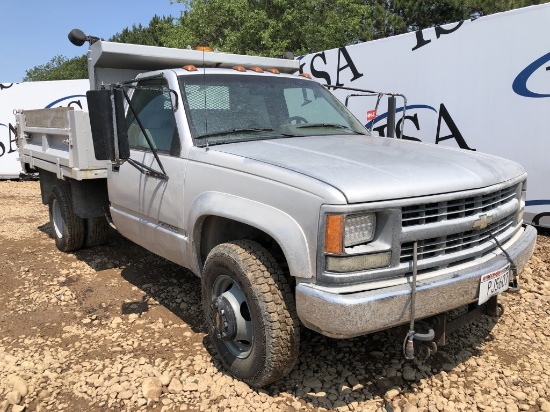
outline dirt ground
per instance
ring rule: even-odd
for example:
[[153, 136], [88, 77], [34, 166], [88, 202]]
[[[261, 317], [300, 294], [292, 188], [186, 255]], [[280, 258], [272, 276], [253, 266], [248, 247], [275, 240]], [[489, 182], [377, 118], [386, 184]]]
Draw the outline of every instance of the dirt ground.
[[301, 357], [291, 375], [261, 390], [254, 389], [226, 374], [216, 357], [204, 329], [200, 303], [200, 280], [190, 273], [126, 240], [113, 231], [106, 245], [67, 254], [58, 251], [51, 237], [47, 206], [41, 205], [38, 182], [0, 182], [0, 411], [45, 410], [87, 411], [120, 410], [221, 410], [241, 410], [437, 411], [550, 411], [550, 238], [539, 235], [535, 254], [521, 276], [522, 291], [518, 294], [504, 294], [500, 299], [506, 314], [497, 322], [486, 315], [448, 336], [449, 344], [427, 361], [404, 361], [400, 344], [389, 331], [349, 340], [333, 340], [306, 330], [302, 333]]

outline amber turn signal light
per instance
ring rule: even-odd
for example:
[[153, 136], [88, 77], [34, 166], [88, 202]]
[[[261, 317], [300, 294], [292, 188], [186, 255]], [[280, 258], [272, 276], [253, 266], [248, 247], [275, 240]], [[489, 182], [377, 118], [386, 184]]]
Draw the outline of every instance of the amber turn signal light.
[[344, 217], [343, 215], [327, 215], [326, 218], [325, 246], [325, 252], [335, 254], [341, 254], [343, 250], [343, 239]]

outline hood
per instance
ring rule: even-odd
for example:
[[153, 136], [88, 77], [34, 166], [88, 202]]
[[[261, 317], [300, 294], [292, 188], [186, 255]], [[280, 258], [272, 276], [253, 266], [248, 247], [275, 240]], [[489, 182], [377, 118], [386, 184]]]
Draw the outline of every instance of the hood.
[[497, 184], [517, 177], [525, 172], [518, 163], [491, 155], [410, 141], [370, 136], [345, 136], [314, 136], [246, 142], [214, 146], [210, 150], [231, 154], [293, 171], [321, 181], [341, 191], [349, 203], [355, 203], [413, 197], [475, 189]]

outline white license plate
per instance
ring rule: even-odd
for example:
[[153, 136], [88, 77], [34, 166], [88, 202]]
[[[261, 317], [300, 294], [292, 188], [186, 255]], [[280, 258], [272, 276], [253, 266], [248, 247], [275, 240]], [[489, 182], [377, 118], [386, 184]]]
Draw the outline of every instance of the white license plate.
[[481, 277], [478, 304], [482, 304], [486, 302], [490, 297], [498, 294], [508, 289], [509, 286], [510, 266], [509, 264], [503, 268]]

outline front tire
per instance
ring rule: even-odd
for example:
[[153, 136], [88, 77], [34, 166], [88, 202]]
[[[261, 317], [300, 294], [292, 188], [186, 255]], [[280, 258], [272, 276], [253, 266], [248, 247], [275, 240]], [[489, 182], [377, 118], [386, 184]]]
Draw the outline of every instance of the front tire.
[[81, 248], [84, 242], [84, 220], [78, 216], [73, 211], [70, 187], [66, 184], [57, 184], [52, 187], [49, 199], [49, 213], [52, 230], [56, 245], [59, 250], [65, 252], [69, 252], [77, 250]]
[[205, 263], [202, 280], [203, 307], [210, 336], [225, 367], [236, 377], [256, 387], [265, 386], [287, 375], [293, 368], [298, 358], [300, 329], [295, 307], [295, 300], [287, 280], [276, 262], [269, 252], [255, 242], [244, 240], [221, 244], [212, 249]]

